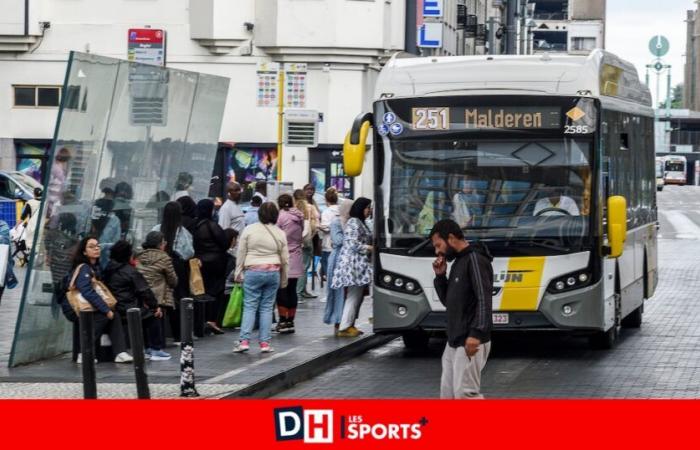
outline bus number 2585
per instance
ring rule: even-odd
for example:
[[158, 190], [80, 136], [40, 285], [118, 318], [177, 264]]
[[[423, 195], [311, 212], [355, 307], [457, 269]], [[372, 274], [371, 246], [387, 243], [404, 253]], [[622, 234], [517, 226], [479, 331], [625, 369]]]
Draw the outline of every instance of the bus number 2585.
[[587, 134], [591, 131], [590, 130], [589, 126], [581, 125], [566, 125], [565, 128], [564, 134]]

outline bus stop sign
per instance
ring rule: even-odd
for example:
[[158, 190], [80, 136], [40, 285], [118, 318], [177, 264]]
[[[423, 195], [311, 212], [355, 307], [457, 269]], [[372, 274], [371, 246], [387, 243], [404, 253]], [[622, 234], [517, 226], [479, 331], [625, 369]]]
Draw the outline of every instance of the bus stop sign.
[[649, 43], [649, 50], [655, 57], [660, 58], [664, 56], [669, 52], [670, 48], [670, 42], [666, 37], [659, 35], [652, 37]]

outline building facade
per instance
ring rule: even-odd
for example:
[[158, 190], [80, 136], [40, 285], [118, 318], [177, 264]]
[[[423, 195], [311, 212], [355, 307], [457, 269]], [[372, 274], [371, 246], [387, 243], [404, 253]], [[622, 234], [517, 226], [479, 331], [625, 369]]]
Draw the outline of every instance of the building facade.
[[[231, 81], [220, 138], [221, 148], [243, 153], [222, 158], [222, 173], [239, 181], [274, 178], [276, 174], [256, 167], [258, 160], [277, 160], [283, 180], [293, 182], [297, 188], [313, 179], [318, 189], [334, 183], [357, 196], [372, 189], [372, 179], [347, 180], [343, 177], [340, 152], [347, 128], [357, 113], [369, 109], [374, 83], [383, 61], [405, 47], [406, 4], [404, 0], [377, 1], [355, 0], [96, 0], [0, 0], [0, 11], [10, 12], [0, 24], [0, 169], [24, 170], [41, 180], [45, 173], [46, 153], [50, 147], [61, 97], [71, 93], [61, 92], [69, 51], [74, 50], [124, 59], [128, 57], [128, 30], [133, 28], [163, 30], [165, 34], [165, 57], [167, 67], [229, 77]], [[277, 103], [266, 97], [274, 89], [270, 63], [288, 64], [293, 73], [288, 73], [285, 100], [287, 118], [317, 116], [317, 145], [283, 147], [282, 155], [277, 155]]]
[[700, 20], [698, 20], [699, 10], [689, 10], [687, 13], [687, 31], [684, 76], [683, 99], [683, 107], [690, 110], [696, 111], [700, 111], [700, 97], [698, 94], [698, 86], [700, 86], [700, 62], [698, 56], [700, 53]]
[[606, 0], [528, 0], [524, 13], [526, 34], [530, 37], [523, 40], [530, 41], [530, 52], [538, 53], [549, 52], [558, 52], [574, 54], [586, 54], [596, 48], [604, 48], [605, 40], [605, 34]]

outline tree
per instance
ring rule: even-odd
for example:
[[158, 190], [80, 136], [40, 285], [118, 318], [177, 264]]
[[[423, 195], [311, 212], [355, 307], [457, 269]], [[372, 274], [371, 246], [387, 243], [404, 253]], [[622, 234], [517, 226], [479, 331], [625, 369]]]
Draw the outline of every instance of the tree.
[[[675, 86], [672, 90], [671, 95], [671, 109], [683, 109], [683, 91], [684, 85], [681, 83]], [[658, 107], [661, 109], [666, 109], [666, 100], [660, 103]]]

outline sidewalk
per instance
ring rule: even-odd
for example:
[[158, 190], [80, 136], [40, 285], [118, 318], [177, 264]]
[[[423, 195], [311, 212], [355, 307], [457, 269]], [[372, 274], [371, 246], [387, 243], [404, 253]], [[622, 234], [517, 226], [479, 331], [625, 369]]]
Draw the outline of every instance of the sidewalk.
[[[238, 337], [238, 330], [226, 330], [225, 335], [211, 336], [195, 340], [195, 373], [197, 389], [202, 397], [218, 398], [235, 393], [261, 381], [284, 373], [312, 359], [323, 356], [370, 337], [372, 329], [368, 319], [371, 315], [371, 299], [367, 297], [361, 309], [358, 327], [367, 333], [361, 338], [336, 338], [333, 334], [333, 327], [323, 324], [322, 319], [325, 306], [324, 295], [316, 299], [310, 299], [299, 305], [295, 322], [297, 333], [289, 335], [273, 334], [272, 344], [276, 352], [269, 354], [260, 354], [256, 341], [251, 342], [251, 351], [245, 354], [235, 354], [230, 351]], [[4, 367], [0, 369], [0, 398], [82, 398], [81, 367], [70, 360], [70, 354], [20, 367], [7, 369], [5, 360]], [[98, 387], [98, 398], [137, 398], [132, 364], [98, 363], [96, 367]], [[179, 348], [172, 346], [165, 349], [174, 356], [170, 361], [147, 362], [147, 372], [153, 398], [178, 398], [180, 370], [179, 363]], [[20, 299], [11, 299], [20, 292], [16, 289], [13, 296], [7, 295], [0, 305], [0, 314], [7, 314], [10, 319]], [[0, 356], [10, 349], [5, 344], [7, 330], [7, 318], [3, 315], [0, 339]], [[13, 326], [7, 339], [11, 342]], [[322, 290], [317, 286], [317, 294]]]

